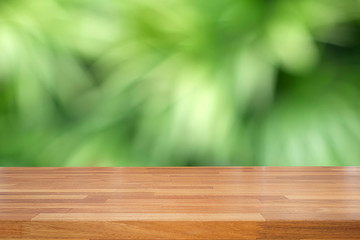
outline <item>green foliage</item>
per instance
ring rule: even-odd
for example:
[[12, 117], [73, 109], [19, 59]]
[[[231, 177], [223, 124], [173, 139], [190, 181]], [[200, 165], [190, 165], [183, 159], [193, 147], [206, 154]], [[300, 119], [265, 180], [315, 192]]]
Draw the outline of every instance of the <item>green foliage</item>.
[[360, 68], [360, 2], [356, 0], [339, 1], [331, 0], [304, 0], [298, 1], [276, 0], [171, 0], [165, 1], [139, 0], [106, 1], [72, 0], [2, 0], [0, 4], [0, 166], [141, 166], [206, 165], [358, 165], [360, 161]]

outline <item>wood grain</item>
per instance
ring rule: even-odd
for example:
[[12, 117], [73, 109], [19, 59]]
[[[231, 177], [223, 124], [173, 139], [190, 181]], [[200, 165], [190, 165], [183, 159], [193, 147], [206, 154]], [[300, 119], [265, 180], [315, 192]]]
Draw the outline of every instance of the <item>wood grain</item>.
[[289, 239], [297, 240], [360, 239], [360, 167], [199, 167], [193, 168], [179, 167], [169, 168], [0, 168], [0, 239], [55, 239], [59, 240], [142, 239], [224, 239], [266, 240]]

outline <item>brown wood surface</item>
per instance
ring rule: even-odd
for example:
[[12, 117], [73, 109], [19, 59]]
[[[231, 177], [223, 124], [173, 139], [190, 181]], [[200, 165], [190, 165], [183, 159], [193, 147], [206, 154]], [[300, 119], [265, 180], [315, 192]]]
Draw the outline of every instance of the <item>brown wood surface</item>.
[[104, 239], [264, 239], [323, 240], [334, 239], [341, 240], [360, 239], [360, 167], [208, 167], [190, 168], [181, 167], [177, 168], [0, 168], [0, 239], [71, 239], [75, 240]]

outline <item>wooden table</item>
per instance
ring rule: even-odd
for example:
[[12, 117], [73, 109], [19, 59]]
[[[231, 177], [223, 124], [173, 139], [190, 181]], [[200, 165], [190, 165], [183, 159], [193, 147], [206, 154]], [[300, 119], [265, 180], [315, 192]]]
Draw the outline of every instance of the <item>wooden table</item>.
[[75, 239], [79, 240], [92, 239], [270, 239], [305, 240], [326, 239], [360, 239], [360, 167], [209, 167], [189, 168], [178, 168], [0, 168], [0, 239]]

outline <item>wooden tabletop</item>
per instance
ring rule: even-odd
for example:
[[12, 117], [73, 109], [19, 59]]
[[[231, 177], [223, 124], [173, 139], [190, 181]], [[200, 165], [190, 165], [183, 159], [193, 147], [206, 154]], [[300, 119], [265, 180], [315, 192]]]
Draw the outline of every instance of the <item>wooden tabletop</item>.
[[75, 239], [79, 240], [92, 239], [270, 239], [308, 239], [360, 239], [360, 167], [199, 167], [193, 168], [178, 167], [174, 168], [0, 168], [0, 239]]

